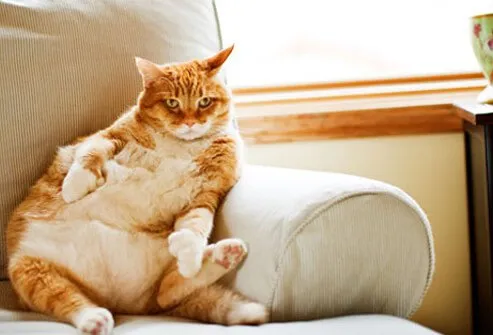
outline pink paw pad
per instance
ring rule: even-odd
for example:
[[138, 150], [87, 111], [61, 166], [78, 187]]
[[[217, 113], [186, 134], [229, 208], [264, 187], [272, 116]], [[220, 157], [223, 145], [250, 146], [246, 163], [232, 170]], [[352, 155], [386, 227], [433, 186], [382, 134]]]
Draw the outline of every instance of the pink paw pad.
[[91, 334], [92, 335], [96, 335], [105, 334], [106, 332], [106, 326], [109, 322], [108, 318], [105, 315], [103, 318], [104, 321], [95, 321], [93, 325], [90, 327], [85, 327], [82, 329], [83, 333]]
[[246, 246], [243, 241], [235, 239], [226, 239], [218, 242], [213, 248], [206, 251], [211, 253], [212, 258], [213, 262], [222, 266], [227, 269], [231, 269], [235, 267], [242, 261], [245, 256], [247, 252]]
[[210, 258], [212, 256], [213, 248], [216, 245], [212, 245], [212, 249], [211, 247], [206, 249], [204, 252], [204, 258]]
[[109, 335], [113, 328], [114, 322], [112, 317], [109, 311], [102, 308], [88, 308], [82, 312], [78, 321], [79, 333], [85, 335]]

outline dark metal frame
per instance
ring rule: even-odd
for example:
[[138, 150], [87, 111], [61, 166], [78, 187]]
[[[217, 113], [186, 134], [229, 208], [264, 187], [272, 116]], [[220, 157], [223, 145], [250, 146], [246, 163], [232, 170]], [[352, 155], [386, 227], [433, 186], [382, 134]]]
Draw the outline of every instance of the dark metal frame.
[[470, 228], [471, 261], [472, 271], [472, 283], [474, 330], [474, 334], [479, 335], [493, 334], [493, 211], [493, 124], [477, 124], [465, 123], [465, 131], [467, 166], [468, 193]]

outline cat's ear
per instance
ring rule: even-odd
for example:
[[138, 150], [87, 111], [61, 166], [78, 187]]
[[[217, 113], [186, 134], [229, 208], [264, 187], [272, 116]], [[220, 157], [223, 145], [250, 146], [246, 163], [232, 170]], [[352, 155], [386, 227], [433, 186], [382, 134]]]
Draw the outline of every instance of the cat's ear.
[[143, 84], [146, 89], [153, 85], [151, 84], [163, 76], [163, 72], [162, 72], [157, 65], [150, 61], [139, 57], [135, 57], [136, 67], [137, 65], [138, 70], [141, 75], [143, 80]]
[[224, 63], [226, 61], [233, 50], [234, 46], [234, 44], [229, 47], [222, 50], [215, 55], [211, 57], [204, 60], [203, 63], [205, 70], [211, 77], [217, 74]]

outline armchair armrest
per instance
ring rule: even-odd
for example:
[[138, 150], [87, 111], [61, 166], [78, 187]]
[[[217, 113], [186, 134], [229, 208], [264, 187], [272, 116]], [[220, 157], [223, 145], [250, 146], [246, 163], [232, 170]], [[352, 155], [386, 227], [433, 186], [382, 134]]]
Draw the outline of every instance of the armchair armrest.
[[338, 174], [253, 166], [247, 166], [239, 183], [231, 190], [218, 214], [213, 239], [236, 237], [244, 239], [249, 247], [249, 255], [238, 271], [225, 279], [226, 283], [246, 295], [271, 307], [273, 321], [305, 320], [360, 313], [379, 313], [408, 317], [418, 308], [430, 283], [434, 268], [434, 254], [431, 230], [425, 214], [411, 198], [401, 190], [384, 183], [357, 177]]

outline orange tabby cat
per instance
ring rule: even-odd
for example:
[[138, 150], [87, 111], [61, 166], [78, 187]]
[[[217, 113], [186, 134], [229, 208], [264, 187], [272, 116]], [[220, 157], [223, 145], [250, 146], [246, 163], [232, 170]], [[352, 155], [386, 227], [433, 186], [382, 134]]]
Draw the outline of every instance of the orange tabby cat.
[[145, 87], [135, 106], [107, 128], [68, 146], [59, 149], [54, 162], [31, 190], [24, 202], [15, 210], [7, 230], [10, 279], [22, 303], [31, 309], [74, 324], [82, 334], [109, 334], [115, 326], [111, 312], [137, 314], [161, 313], [221, 324], [259, 324], [267, 321], [268, 315], [265, 307], [214, 283], [241, 262], [246, 253], [246, 245], [240, 239], [229, 239], [207, 245], [217, 205], [240, 176], [242, 141], [231, 123], [231, 96], [216, 75], [232, 50], [232, 46], [207, 59], [161, 66], [140, 58], [135, 59]]

